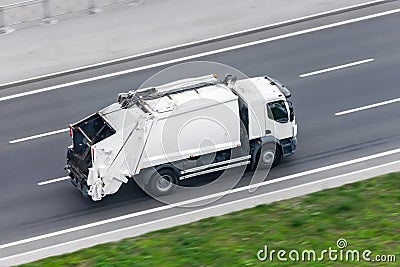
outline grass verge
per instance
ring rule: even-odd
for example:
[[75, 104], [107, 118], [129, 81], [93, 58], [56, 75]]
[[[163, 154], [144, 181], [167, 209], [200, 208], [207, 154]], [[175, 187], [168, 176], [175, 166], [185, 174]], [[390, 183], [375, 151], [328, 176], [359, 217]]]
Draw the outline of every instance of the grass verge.
[[[254, 265], [273, 266], [292, 265], [296, 263], [289, 259], [290, 250], [299, 250], [299, 260], [303, 250], [315, 250], [317, 259], [323, 249], [338, 249], [336, 242], [340, 237], [347, 240], [348, 246], [342, 251], [357, 250], [361, 253], [365, 250], [371, 250], [370, 260], [375, 260], [375, 255], [395, 255], [397, 263], [358, 262], [350, 261], [354, 266], [396, 266], [400, 260], [400, 174], [391, 174], [360, 182], [318, 192], [308, 195], [257, 207], [217, 217], [210, 218], [186, 225], [149, 233], [138, 237], [125, 239], [119, 242], [103, 244], [73, 253], [44, 259], [24, 266], [233, 266]], [[264, 245], [268, 245], [269, 252], [273, 249], [277, 251], [282, 249], [287, 251], [288, 262], [279, 261], [275, 252], [273, 261], [267, 259], [264, 263], [257, 259], [257, 251], [264, 249]], [[318, 266], [342, 266], [350, 262], [342, 261], [329, 261], [326, 253], [323, 261], [315, 261], [297, 262], [296, 264]], [[291, 257], [296, 257], [295, 252]]]

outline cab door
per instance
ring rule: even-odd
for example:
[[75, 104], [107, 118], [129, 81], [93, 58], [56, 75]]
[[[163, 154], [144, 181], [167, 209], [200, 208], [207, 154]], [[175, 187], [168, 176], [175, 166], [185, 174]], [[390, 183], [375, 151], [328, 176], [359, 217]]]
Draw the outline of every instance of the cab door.
[[289, 107], [286, 101], [280, 100], [276, 100], [278, 101], [269, 102], [265, 105], [267, 117], [266, 115], [266, 135], [270, 134], [276, 138], [280, 140], [294, 136], [293, 135], [293, 130], [292, 123], [290, 123], [290, 116]]

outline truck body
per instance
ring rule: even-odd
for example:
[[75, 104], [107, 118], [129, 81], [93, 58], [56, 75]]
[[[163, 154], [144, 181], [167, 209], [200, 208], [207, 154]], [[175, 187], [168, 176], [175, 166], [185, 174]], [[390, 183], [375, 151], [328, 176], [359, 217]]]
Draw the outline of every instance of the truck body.
[[[292, 104], [285, 98], [290, 96], [290, 92], [279, 82], [266, 76], [245, 79], [236, 81], [236, 77], [228, 75], [224, 80], [218, 80], [215, 75], [181, 80], [156, 87], [135, 90], [119, 95], [117, 102], [70, 126], [70, 135], [72, 139], [72, 145], [68, 147], [66, 168], [69, 172], [72, 182], [85, 196], [89, 196], [96, 201], [107, 195], [116, 193], [122, 184], [133, 178], [150, 194], [161, 195], [172, 193], [179, 181], [208, 173], [250, 164], [250, 169], [256, 166], [268, 168], [277, 163], [281, 158], [293, 154], [297, 145], [297, 128]], [[240, 153], [233, 152], [240, 149]]]

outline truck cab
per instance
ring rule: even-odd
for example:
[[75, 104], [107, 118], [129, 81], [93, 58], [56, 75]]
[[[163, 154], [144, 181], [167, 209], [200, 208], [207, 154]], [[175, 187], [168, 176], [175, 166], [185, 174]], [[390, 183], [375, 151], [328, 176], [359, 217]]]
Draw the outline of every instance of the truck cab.
[[292, 155], [296, 149], [297, 145], [297, 126], [294, 114], [293, 104], [286, 99], [291, 96], [289, 90], [281, 84], [277, 85], [277, 81], [265, 76], [237, 81], [232, 89], [233, 93], [238, 94], [242, 120], [245, 124], [250, 142], [255, 151], [254, 159], [259, 151], [260, 147], [254, 144], [255, 141], [259, 141], [263, 144], [268, 143], [275, 144], [276, 148], [274, 154], [269, 158], [274, 161], [270, 163], [274, 166], [279, 163], [281, 158]]

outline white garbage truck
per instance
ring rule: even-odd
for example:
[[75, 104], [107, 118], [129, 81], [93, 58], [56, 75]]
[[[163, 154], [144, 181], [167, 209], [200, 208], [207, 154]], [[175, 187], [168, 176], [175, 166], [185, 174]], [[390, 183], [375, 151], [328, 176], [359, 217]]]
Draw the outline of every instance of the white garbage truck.
[[297, 145], [297, 126], [292, 103], [286, 99], [290, 97], [290, 91], [278, 81], [267, 76], [239, 79], [232, 75], [227, 75], [223, 80], [214, 75], [185, 79], [155, 87], [134, 90], [119, 94], [117, 102], [78, 122], [70, 125], [70, 134], [73, 144], [67, 148], [67, 164], [65, 168], [69, 173], [72, 182], [86, 197], [90, 197], [95, 201], [101, 200], [104, 196], [116, 193], [122, 184], [133, 178], [148, 193], [155, 196], [166, 195], [174, 191], [181, 180], [227, 169], [246, 165], [248, 169], [267, 169], [277, 164], [282, 158], [293, 154]]

